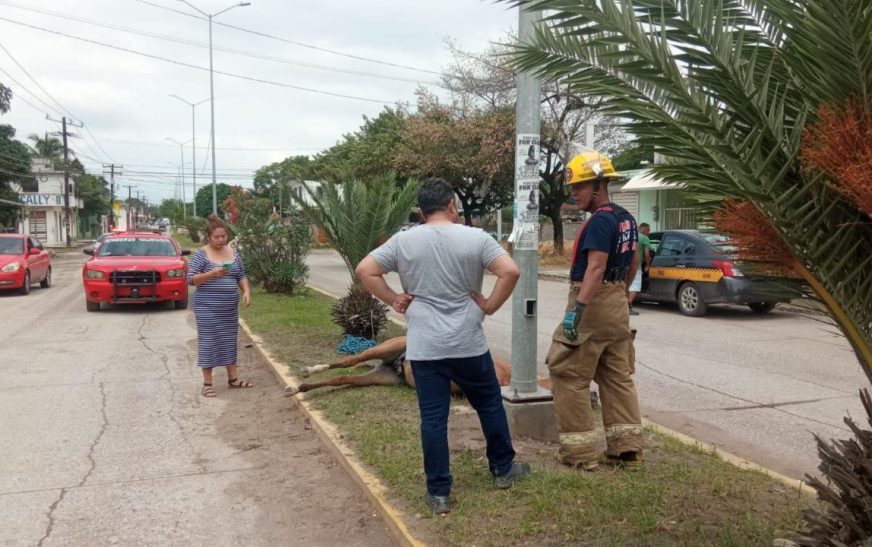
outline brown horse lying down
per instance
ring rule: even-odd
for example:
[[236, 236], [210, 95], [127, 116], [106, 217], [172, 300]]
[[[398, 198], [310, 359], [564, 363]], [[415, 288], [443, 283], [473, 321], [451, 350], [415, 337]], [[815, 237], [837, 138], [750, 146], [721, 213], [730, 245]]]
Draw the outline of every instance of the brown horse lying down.
[[[311, 366], [302, 369], [303, 378], [307, 378], [313, 373], [331, 369], [357, 367], [369, 360], [381, 360], [371, 371], [365, 374], [337, 376], [321, 382], [303, 383], [297, 386], [288, 386], [285, 390], [285, 396], [291, 396], [322, 387], [350, 385], [357, 386], [384, 385], [408, 385], [414, 387], [415, 383], [409, 361], [405, 360], [406, 337], [395, 337], [358, 354], [345, 357], [336, 363]], [[494, 359], [495, 372], [500, 386], [509, 386], [511, 382], [511, 363], [498, 359]], [[550, 378], [541, 378], [536, 381], [542, 388], [551, 389]], [[462, 394], [460, 388], [452, 382], [451, 389], [454, 394]], [[595, 407], [598, 403], [597, 392], [591, 391], [591, 398]], [[636, 335], [636, 329], [630, 329], [634, 340]]]
[[[382, 385], [408, 385], [414, 387], [414, 379], [409, 362], [405, 359], [406, 337], [397, 337], [388, 340], [359, 354], [348, 356], [333, 364], [310, 366], [302, 369], [302, 377], [307, 377], [313, 373], [329, 369], [357, 367], [366, 361], [379, 360], [371, 372], [365, 374], [337, 376], [321, 382], [302, 383], [298, 386], [288, 386], [284, 392], [287, 397], [322, 387], [348, 385], [359, 386]], [[500, 386], [508, 386], [511, 382], [511, 364], [502, 360], [494, 360], [494, 367]], [[453, 394], [462, 394], [461, 390], [452, 382], [451, 386]]]

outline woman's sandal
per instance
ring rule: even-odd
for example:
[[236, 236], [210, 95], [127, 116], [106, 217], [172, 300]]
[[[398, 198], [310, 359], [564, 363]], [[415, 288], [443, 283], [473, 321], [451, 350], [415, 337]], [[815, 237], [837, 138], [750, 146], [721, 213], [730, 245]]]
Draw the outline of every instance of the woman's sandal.
[[201, 392], [204, 397], [216, 397], [216, 393], [211, 384], [204, 384], [202, 388]]
[[250, 388], [255, 386], [251, 383], [237, 378], [228, 380], [228, 384], [231, 389], [238, 388]]

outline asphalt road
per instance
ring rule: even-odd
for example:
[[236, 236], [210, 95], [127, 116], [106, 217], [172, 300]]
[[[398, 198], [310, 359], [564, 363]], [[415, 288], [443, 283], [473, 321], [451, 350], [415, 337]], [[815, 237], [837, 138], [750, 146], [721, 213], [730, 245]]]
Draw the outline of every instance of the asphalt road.
[[[638, 328], [636, 381], [644, 417], [797, 479], [808, 473], [817, 474], [818, 459], [812, 433], [827, 439], [850, 437], [842, 419], [848, 414], [865, 423], [865, 416], [857, 391], [869, 384], [844, 337], [834, 327], [822, 322], [823, 317], [802, 315], [777, 308], [768, 315], [758, 316], [743, 307], [712, 307], [705, 318], [692, 318], [681, 315], [674, 306], [638, 305], [641, 315], [631, 318], [632, 327]], [[539, 280], [538, 376], [547, 377], [544, 361], [554, 327], [562, 318], [567, 288], [564, 282]], [[345, 293], [350, 280], [349, 273], [336, 252], [318, 249], [309, 255], [310, 285], [339, 296]], [[493, 354], [510, 359], [511, 345], [511, 301], [485, 322], [485, 328]], [[492, 288], [493, 276], [486, 276], [485, 294]], [[388, 281], [399, 290], [398, 277], [391, 275]]]
[[54, 260], [54, 288], [34, 288], [29, 296], [0, 294], [0, 416], [0, 545], [391, 545], [394, 540], [363, 495], [326, 451], [303, 417], [283, 398], [272, 374], [254, 349], [240, 346], [240, 377], [254, 381], [256, 388], [228, 391], [224, 371], [215, 374], [216, 398], [206, 399], [200, 395], [202, 377], [196, 365], [196, 331], [191, 312], [152, 306], [136, 306], [86, 313], [79, 271], [85, 255], [64, 253]]

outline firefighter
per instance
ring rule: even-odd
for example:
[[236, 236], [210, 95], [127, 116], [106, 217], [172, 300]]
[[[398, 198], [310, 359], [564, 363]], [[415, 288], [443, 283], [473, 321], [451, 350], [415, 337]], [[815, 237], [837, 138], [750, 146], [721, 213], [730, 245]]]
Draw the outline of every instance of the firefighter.
[[[592, 471], [603, 461], [632, 470], [641, 466], [642, 428], [637, 394], [631, 375], [634, 371], [634, 351], [626, 297], [626, 280], [632, 279], [638, 266], [638, 235], [635, 219], [624, 209], [610, 201], [608, 183], [619, 178], [610, 161], [596, 151], [585, 151], [568, 161], [564, 181], [579, 209], [591, 213], [575, 240], [571, 273], [571, 285], [564, 320], [557, 326], [546, 360], [551, 378], [560, 445], [558, 457], [562, 463]], [[602, 455], [601, 440], [595, 426], [595, 415], [590, 403], [590, 386], [592, 379], [598, 383], [607, 447], [606, 454]]]

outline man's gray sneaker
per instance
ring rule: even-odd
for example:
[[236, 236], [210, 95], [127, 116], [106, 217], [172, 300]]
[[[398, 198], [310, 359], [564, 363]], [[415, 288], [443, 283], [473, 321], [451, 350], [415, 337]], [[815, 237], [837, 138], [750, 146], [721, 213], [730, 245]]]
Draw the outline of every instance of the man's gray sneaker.
[[428, 493], [425, 495], [425, 501], [434, 513], [439, 514], [445, 514], [450, 512], [452, 508], [450, 500], [448, 496], [434, 496]]
[[514, 483], [514, 482], [528, 475], [531, 471], [530, 464], [526, 463], [513, 462], [512, 466], [508, 472], [503, 475], [495, 476], [494, 481], [495, 487], [501, 489], [509, 489]]

